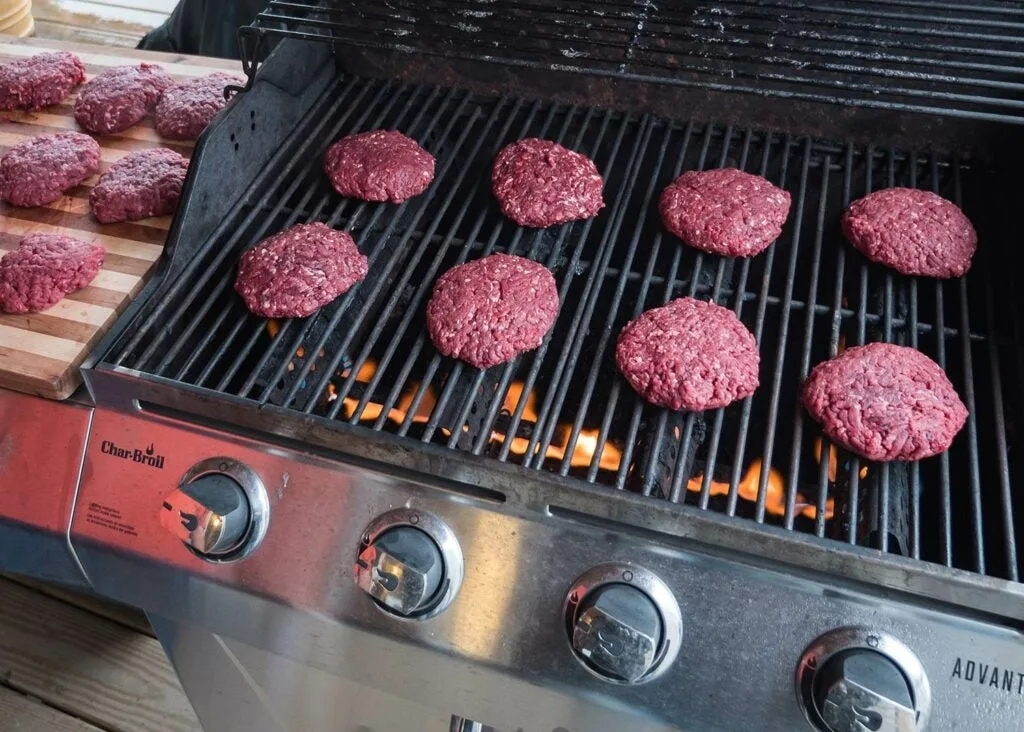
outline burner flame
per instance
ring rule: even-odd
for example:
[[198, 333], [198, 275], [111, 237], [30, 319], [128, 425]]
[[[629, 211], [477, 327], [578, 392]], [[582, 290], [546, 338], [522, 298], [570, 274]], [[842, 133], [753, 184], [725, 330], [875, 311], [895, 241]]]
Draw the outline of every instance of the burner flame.
[[[394, 407], [390, 409], [387, 416], [388, 420], [397, 424], [403, 424], [411, 409], [414, 396], [419, 391], [419, 382], [412, 382], [408, 388], [403, 391]], [[437, 402], [432, 390], [428, 388], [420, 402], [412, 419], [412, 423], [426, 423]], [[359, 368], [354, 379], [357, 383], [368, 384], [378, 372], [378, 362], [368, 358]], [[359, 415], [359, 422], [371, 422], [377, 420], [384, 410], [384, 405], [378, 402], [368, 401]], [[344, 397], [340, 413], [344, 419], [349, 420], [354, 416], [359, 406], [360, 398]], [[328, 402], [338, 400], [337, 390], [333, 384], [328, 384]], [[346, 369], [338, 375], [345, 380], [349, 377], [350, 370]]]
[[[838, 450], [834, 444], [830, 444], [829, 448], [828, 467], [828, 480], [832, 483], [836, 482], [839, 464], [838, 457]], [[820, 464], [822, 459], [822, 448], [823, 440], [819, 436], [814, 443], [814, 452], [816, 461]], [[867, 466], [861, 466], [858, 476], [862, 479], [866, 478], [868, 474], [868, 470]]]
[[[585, 429], [580, 431], [569, 459], [569, 466], [579, 468], [588, 467], [592, 464], [597, 453], [600, 440], [600, 432], [596, 429]], [[564, 424], [558, 426], [544, 455], [545, 459], [563, 461], [569, 450], [568, 444], [572, 433], [572, 425]], [[622, 451], [606, 440], [598, 458], [598, 465], [601, 470], [617, 471], [621, 465]], [[517, 381], [510, 384], [501, 410], [508, 415], [513, 414], [523, 396], [526, 385], [522, 382]], [[531, 390], [526, 396], [526, 401], [522, 411], [521, 422], [537, 424], [539, 415], [536, 405], [536, 393]], [[513, 437], [509, 449], [510, 453], [519, 456], [527, 455], [530, 440], [523, 437]], [[498, 431], [492, 431], [491, 441], [502, 445], [508, 436]]]
[[[774, 468], [769, 468], [765, 492], [765, 508], [768, 513], [784, 517], [786, 509], [786, 494], [785, 481], [781, 473]], [[756, 502], [763, 468], [763, 460], [759, 458], [751, 462], [744, 475], [737, 485], [737, 495], [747, 501]], [[814, 520], [817, 515], [817, 507], [809, 502], [802, 494], [796, 493], [795, 508], [801, 515]], [[715, 496], [727, 496], [730, 492], [730, 483], [711, 480], [708, 495]], [[698, 474], [688, 480], [687, 491], [701, 493], [704, 475]], [[825, 520], [833, 518], [835, 505], [833, 499], [829, 498], [826, 503]]]

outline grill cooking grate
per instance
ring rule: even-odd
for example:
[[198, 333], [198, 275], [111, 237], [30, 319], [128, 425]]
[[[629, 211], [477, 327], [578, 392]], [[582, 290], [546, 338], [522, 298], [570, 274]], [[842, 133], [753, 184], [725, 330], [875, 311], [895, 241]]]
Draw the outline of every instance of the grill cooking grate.
[[675, 86], [748, 93], [791, 99], [999, 121], [1024, 122], [1024, 10], [1018, 2], [941, 2], [923, 0], [798, 3], [778, 1], [698, 3], [659, 3], [649, 0], [573, 1], [554, 6], [544, 0], [457, 0], [450, 2], [411, 0], [332, 0], [322, 4], [272, 0], [253, 26], [242, 30], [242, 48], [247, 67], [253, 70], [267, 48], [266, 39], [280, 37], [336, 41], [347, 47], [497, 63], [549, 71], [586, 70], [588, 74]]
[[[513, 99], [489, 99], [463, 91], [340, 77], [314, 106], [270, 166], [184, 270], [157, 291], [105, 360], [112, 364], [336, 423], [341, 421], [498, 460], [675, 502], [1016, 581], [1021, 570], [1015, 539], [1022, 517], [1011, 501], [1011, 447], [1024, 370], [1015, 309], [1000, 306], [1013, 274], [993, 260], [1015, 244], [1013, 222], [1002, 220], [1014, 192], [995, 177], [956, 160], [909, 152], [838, 145], [736, 128]], [[810, 368], [843, 347], [881, 339], [917, 347], [944, 366], [972, 413], [949, 453], [920, 463], [866, 464], [829, 446], [798, 405], [799, 386]], [[618, 330], [641, 311], [687, 293], [730, 307], [755, 334], [762, 350], [761, 386], [753, 397], [722, 410], [698, 414], [675, 414], [643, 403], [616, 373], [613, 350]], [[424, 308], [436, 277], [454, 265], [496, 251], [514, 253], [542, 261], [554, 271], [563, 304], [554, 330], [539, 350], [484, 372], [437, 356], [425, 332]], [[867, 262], [842, 241], [837, 219], [849, 201], [877, 188], [896, 184], [932, 189], [961, 203], [979, 228], [981, 246], [974, 269], [965, 279], [943, 282], [903, 278]], [[250, 316], [232, 288], [238, 255], [258, 240], [298, 222], [315, 220], [351, 231], [370, 263], [368, 279], [309, 319], [270, 322]], [[741, 261], [702, 255], [663, 233], [656, 207], [658, 192], [682, 170], [729, 165], [764, 175], [792, 192], [794, 208], [780, 240], [761, 256]], [[605, 176], [607, 208], [595, 219], [542, 231], [521, 229], [502, 217], [489, 189], [490, 163], [500, 146], [524, 136], [547, 136], [591, 156]], [[321, 152], [342, 134], [381, 127], [402, 129], [438, 157], [436, 180], [425, 194], [398, 206], [341, 199], [330, 188], [320, 169]]]

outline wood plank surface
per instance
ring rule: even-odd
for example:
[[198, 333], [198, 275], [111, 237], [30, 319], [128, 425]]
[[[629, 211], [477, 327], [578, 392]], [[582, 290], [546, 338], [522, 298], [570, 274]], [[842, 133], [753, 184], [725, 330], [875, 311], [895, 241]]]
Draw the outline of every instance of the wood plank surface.
[[[0, 314], [0, 386], [55, 399], [68, 398], [81, 383], [79, 366], [143, 286], [162, 254], [171, 216], [115, 224], [101, 225], [90, 214], [88, 195], [102, 173], [128, 152], [164, 146], [190, 157], [192, 144], [164, 140], [155, 132], [151, 115], [134, 127], [114, 135], [94, 136], [101, 145], [101, 172], [47, 206], [20, 209], [0, 201], [0, 254], [13, 250], [24, 235], [37, 232], [60, 233], [102, 245], [108, 251], [102, 272], [90, 286], [72, 294], [47, 311], [29, 316]], [[184, 80], [219, 70], [235, 72], [242, 78], [239, 62], [132, 50], [114, 53], [108, 48], [79, 44], [4, 39], [0, 41], [0, 63], [58, 47], [78, 53], [87, 67], [87, 80], [110, 67], [145, 60], [163, 65], [176, 80]], [[35, 113], [20, 111], [0, 112], [0, 156], [13, 145], [31, 137], [78, 129], [72, 112], [77, 90], [60, 104]]]
[[69, 715], [65, 714], [30, 697], [0, 685], [0, 730], [7, 732], [103, 732], [100, 728]]
[[78, 590], [20, 575], [0, 573], [0, 580], [7, 580], [41, 594], [46, 595], [93, 614], [121, 624], [141, 634], [155, 638], [155, 634], [148, 620], [143, 612], [135, 608], [124, 605]]
[[5, 579], [0, 579], [0, 678], [12, 690], [35, 697], [50, 705], [88, 722], [115, 732], [198, 732], [201, 727], [159, 643], [118, 623], [92, 615]]

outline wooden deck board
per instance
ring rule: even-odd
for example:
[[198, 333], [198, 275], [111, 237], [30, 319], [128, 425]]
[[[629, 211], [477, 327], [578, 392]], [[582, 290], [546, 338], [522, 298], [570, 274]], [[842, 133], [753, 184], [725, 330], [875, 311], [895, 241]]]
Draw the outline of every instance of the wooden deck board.
[[158, 641], [115, 622], [85, 611], [6, 579], [0, 578], [0, 682], [15, 691], [35, 697], [45, 704], [110, 732], [197, 732], [202, 729]]
[[77, 718], [64, 713], [39, 701], [0, 684], [0, 730], [10, 732], [103, 732], [102, 729]]
[[104, 600], [82, 592], [20, 575], [0, 574], [0, 579], [6, 579], [96, 615], [117, 622], [145, 636], [156, 637], [144, 613], [136, 609]]

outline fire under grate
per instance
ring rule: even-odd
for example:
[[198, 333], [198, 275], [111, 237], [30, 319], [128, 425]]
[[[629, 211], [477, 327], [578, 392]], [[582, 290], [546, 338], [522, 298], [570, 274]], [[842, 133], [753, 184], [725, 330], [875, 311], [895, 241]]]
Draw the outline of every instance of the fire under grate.
[[[235, 210], [179, 275], [162, 285], [103, 361], [216, 393], [403, 437], [410, 446], [423, 442], [585, 482], [781, 526], [796, 531], [1017, 581], [1021, 568], [1015, 538], [1023, 513], [1012, 501], [1012, 446], [1024, 371], [1016, 309], [1001, 302], [1012, 289], [1012, 274], [999, 258], [1016, 243], [1009, 202], [1015, 193], [999, 177], [964, 162], [923, 153], [842, 145], [739, 128], [515, 99], [494, 99], [452, 89], [339, 77], [297, 127], [271, 173], [250, 187]], [[943, 365], [971, 412], [968, 423], [948, 454], [918, 463], [867, 464], [829, 444], [798, 404], [799, 386], [811, 367], [847, 346], [881, 339], [918, 348]], [[674, 413], [645, 404], [616, 373], [613, 348], [620, 327], [644, 310], [688, 293], [730, 307], [754, 333], [761, 348], [761, 386], [752, 398], [702, 414]], [[424, 310], [436, 277], [454, 265], [498, 251], [527, 256], [553, 269], [563, 304], [555, 327], [540, 349], [484, 372], [437, 355], [425, 331]], [[927, 188], [959, 202], [978, 227], [982, 246], [967, 278], [945, 282], [905, 278], [867, 262], [843, 241], [837, 219], [848, 203], [872, 189], [894, 185]], [[367, 280], [307, 320], [268, 321], [250, 316], [232, 289], [238, 255], [259, 240], [298, 222], [317, 220], [348, 230], [371, 262]], [[661, 189], [683, 170], [724, 166], [755, 172], [792, 192], [794, 207], [782, 236], [764, 255], [744, 260], [702, 255], [664, 233], [655, 205]], [[540, 231], [519, 228], [502, 216], [488, 186], [491, 161], [502, 145], [525, 136], [550, 137], [593, 158], [605, 177], [606, 208], [593, 220]], [[341, 134], [382, 127], [401, 129], [438, 157], [436, 180], [426, 193], [399, 206], [367, 203], [337, 197], [321, 173], [320, 155]]]

